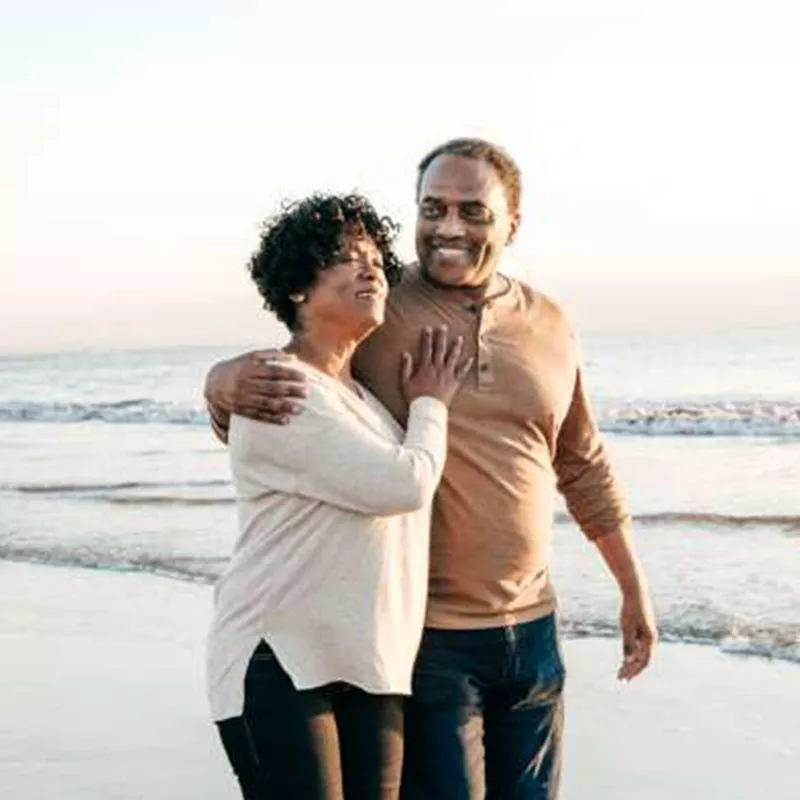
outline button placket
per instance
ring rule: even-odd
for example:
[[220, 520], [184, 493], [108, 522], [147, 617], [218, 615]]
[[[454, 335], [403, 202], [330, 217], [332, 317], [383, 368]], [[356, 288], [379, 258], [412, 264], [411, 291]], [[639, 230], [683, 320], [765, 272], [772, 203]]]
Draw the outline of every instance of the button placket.
[[488, 309], [489, 308], [485, 307], [479, 311], [477, 353], [478, 351], [477, 367], [478, 387], [490, 387], [494, 382], [494, 377], [491, 350], [486, 333]]

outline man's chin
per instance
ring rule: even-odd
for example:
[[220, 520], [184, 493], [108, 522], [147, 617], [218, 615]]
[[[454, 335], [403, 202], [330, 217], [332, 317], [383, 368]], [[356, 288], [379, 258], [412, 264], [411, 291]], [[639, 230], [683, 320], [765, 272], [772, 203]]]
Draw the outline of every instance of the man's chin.
[[470, 283], [470, 276], [473, 270], [472, 265], [446, 263], [422, 264], [424, 274], [433, 282], [439, 285], [453, 287], [468, 286]]

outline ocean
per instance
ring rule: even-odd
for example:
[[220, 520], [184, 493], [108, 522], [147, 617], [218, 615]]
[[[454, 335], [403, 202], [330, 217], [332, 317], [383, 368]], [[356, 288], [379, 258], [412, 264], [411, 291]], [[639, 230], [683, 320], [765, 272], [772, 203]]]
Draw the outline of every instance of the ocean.
[[[663, 639], [711, 645], [733, 654], [800, 662], [800, 323], [788, 325], [685, 332], [644, 330], [583, 333], [582, 342], [585, 369], [596, 412], [634, 515], [636, 540], [647, 571]], [[0, 357], [0, 559], [65, 566], [89, 567], [110, 572], [147, 571], [182, 580], [213, 582], [223, 569], [237, 530], [225, 450], [211, 435], [200, 391], [208, 365], [237, 351], [229, 346], [131, 351], [111, 350]], [[615, 636], [619, 595], [602, 562], [559, 506], [555, 509], [553, 568], [568, 636]]]

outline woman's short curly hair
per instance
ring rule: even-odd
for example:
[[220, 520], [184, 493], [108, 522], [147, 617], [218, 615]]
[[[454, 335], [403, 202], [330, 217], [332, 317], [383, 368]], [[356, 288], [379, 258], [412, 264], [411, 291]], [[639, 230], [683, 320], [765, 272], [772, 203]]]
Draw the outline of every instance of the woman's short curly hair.
[[297, 202], [285, 203], [279, 213], [263, 221], [259, 248], [251, 257], [248, 267], [251, 276], [264, 300], [264, 306], [272, 311], [292, 331], [297, 330], [299, 323], [296, 304], [290, 296], [307, 292], [314, 284], [319, 273], [334, 263], [341, 244], [341, 235], [353, 230], [372, 239], [382, 255], [385, 275], [390, 286], [396, 284], [401, 276], [402, 264], [394, 251], [394, 243], [400, 227], [388, 217], [379, 215], [369, 201], [358, 193], [345, 195], [316, 194]]

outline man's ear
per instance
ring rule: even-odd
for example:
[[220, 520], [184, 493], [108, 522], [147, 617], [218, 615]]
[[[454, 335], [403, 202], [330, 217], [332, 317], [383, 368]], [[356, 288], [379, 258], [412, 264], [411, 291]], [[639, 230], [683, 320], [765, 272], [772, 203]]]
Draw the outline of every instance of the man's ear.
[[512, 217], [511, 220], [509, 233], [506, 241], [506, 245], [510, 245], [514, 243], [521, 221], [521, 216], [520, 212], [515, 212]]

